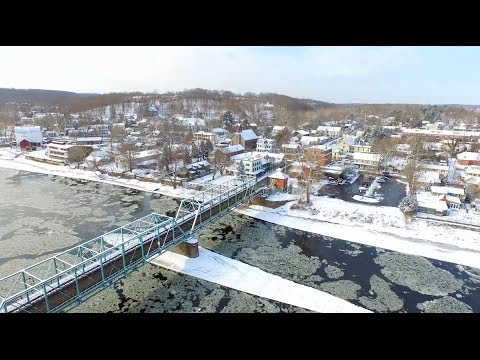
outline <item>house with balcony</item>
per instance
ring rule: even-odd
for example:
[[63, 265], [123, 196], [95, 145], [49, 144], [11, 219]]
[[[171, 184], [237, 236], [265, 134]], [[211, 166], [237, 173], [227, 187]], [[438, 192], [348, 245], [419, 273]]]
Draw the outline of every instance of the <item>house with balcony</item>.
[[257, 142], [256, 147], [256, 151], [263, 152], [272, 152], [272, 153], [276, 151], [276, 141], [273, 139], [271, 139], [260, 137]]

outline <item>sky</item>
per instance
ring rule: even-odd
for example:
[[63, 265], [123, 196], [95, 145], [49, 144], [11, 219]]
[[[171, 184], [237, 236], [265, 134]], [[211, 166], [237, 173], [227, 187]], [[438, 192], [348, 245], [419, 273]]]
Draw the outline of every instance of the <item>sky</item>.
[[429, 104], [480, 104], [480, 47], [419, 47], [403, 46], [369, 47], [365, 46], [349, 47], [342, 46], [334, 47], [295, 46], [277, 47], [218, 46], [212, 47], [94, 47], [5, 47], [0, 47], [0, 87], [23, 89], [43, 89], [93, 93], [121, 92], [126, 91], [156, 92], [178, 91], [195, 88], [218, 90], [228, 90], [236, 93], [255, 92], [269, 92], [336, 103], [406, 103]]

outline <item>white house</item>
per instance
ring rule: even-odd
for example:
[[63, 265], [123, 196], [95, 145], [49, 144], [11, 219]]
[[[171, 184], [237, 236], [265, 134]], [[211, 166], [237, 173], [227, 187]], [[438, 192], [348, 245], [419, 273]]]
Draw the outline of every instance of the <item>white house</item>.
[[235, 174], [238, 173], [240, 163], [243, 163], [244, 169], [246, 175], [254, 176], [258, 176], [266, 171], [269, 163], [269, 161], [263, 157], [259, 155], [254, 155], [250, 153], [244, 153], [246, 154], [241, 154], [234, 156], [232, 160], [234, 160], [234, 165], [230, 167], [229, 171]]
[[326, 126], [318, 126], [317, 129], [317, 133], [320, 135], [327, 136], [335, 138], [340, 136], [341, 128], [342, 127]]
[[438, 196], [442, 195], [446, 195], [455, 196], [461, 200], [465, 199], [465, 190], [462, 188], [457, 188], [449, 186], [432, 186], [431, 189], [431, 193]]
[[276, 142], [274, 139], [270, 139], [261, 137], [262, 138], [258, 138], [256, 146], [256, 150], [262, 152], [274, 152], [276, 148]]

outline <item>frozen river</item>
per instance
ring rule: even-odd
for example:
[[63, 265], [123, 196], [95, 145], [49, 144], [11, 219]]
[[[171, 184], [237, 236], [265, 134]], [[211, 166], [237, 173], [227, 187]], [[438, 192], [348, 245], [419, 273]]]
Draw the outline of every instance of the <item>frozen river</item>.
[[[480, 271], [444, 262], [399, 253], [291, 229], [236, 214], [230, 214], [198, 233], [198, 239], [203, 247], [304, 285], [324, 291], [376, 312], [419, 312], [423, 311], [462, 312], [480, 312]], [[161, 213], [174, 212], [179, 203], [171, 198], [106, 184], [0, 169], [0, 277], [13, 272], [62, 250], [92, 238], [154, 211]], [[308, 312], [304, 309], [272, 301], [147, 264], [72, 310], [72, 312]]]

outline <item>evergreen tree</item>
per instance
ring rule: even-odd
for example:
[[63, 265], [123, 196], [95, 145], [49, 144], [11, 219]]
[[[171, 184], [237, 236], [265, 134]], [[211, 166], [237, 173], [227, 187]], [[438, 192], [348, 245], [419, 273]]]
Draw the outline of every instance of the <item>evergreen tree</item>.
[[183, 150], [183, 159], [184, 165], [187, 165], [191, 163], [192, 161], [192, 157], [188, 148], [189, 147], [184, 146], [182, 150]]
[[412, 215], [416, 212], [418, 205], [418, 203], [415, 195], [408, 195], [402, 199], [399, 205], [400, 210], [404, 213], [407, 214]]
[[224, 126], [224, 127], [229, 128], [233, 127], [236, 121], [231, 111], [227, 111], [222, 115], [222, 119]]

